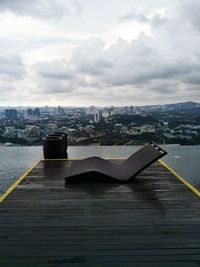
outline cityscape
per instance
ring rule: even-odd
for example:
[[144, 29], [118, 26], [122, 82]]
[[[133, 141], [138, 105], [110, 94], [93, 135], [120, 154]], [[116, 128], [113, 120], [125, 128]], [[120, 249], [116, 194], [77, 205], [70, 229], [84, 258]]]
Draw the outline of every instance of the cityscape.
[[200, 104], [194, 102], [176, 103], [175, 104], [147, 106], [101, 107], [89, 106], [91, 107], [47, 107], [17, 107], [13, 108], [7, 107], [0, 107], [0, 143], [7, 145], [41, 145], [44, 137], [49, 134], [56, 132], [62, 132], [68, 134], [68, 145], [138, 145], [143, 144], [151, 140], [161, 144], [170, 144], [195, 145], [200, 144]]

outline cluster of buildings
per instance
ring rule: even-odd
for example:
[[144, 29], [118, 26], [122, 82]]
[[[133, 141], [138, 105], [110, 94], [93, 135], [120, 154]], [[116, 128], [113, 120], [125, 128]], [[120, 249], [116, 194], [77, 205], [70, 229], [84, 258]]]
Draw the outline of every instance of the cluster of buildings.
[[198, 138], [200, 131], [200, 125], [181, 125], [174, 128], [175, 129], [171, 129], [169, 128], [164, 130], [163, 135], [166, 139], [171, 140], [176, 139], [180, 139], [185, 140], [192, 141], [194, 137], [196, 137]]
[[[128, 107], [120, 107], [98, 108], [94, 106], [79, 108], [64, 108], [59, 106], [56, 108], [46, 106], [39, 108], [12, 108], [0, 109], [0, 142], [8, 142], [33, 145], [42, 144], [43, 137], [54, 132], [63, 132], [68, 133], [69, 144], [86, 144], [97, 143], [101, 145], [134, 144], [142, 143], [152, 139], [160, 143], [181, 143], [181, 139], [185, 142], [198, 143], [200, 138], [200, 122], [193, 120], [192, 124], [183, 117], [181, 122], [180, 115], [177, 125], [174, 121], [175, 117], [166, 114], [156, 113], [152, 114], [139, 110], [132, 106]], [[173, 126], [171, 121], [173, 118]]]

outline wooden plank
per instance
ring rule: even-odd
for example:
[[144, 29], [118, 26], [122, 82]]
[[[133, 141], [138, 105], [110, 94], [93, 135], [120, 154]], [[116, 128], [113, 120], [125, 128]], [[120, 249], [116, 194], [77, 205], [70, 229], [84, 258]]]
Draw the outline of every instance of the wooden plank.
[[[198, 265], [193, 261], [187, 261], [185, 262], [181, 261], [177, 261], [171, 262], [173, 261], [169, 262], [139, 262], [132, 264], [134, 263], [126, 263], [124, 266], [122, 262], [116, 263], [103, 263], [95, 262], [95, 266], [96, 267], [103, 267], [101, 266], [108, 267], [119, 267], [123, 266], [130, 267], [136, 266], [134, 267], [161, 267], [159, 266], [166, 267], [198, 267]], [[76, 256], [78, 257], [74, 257], [69, 260], [68, 260], [64, 258], [52, 260], [52, 261], [47, 258], [45, 258], [45, 262], [41, 262], [40, 258], [38, 259], [37, 257], [37, 261], [34, 261], [34, 263], [28, 263], [28, 267], [41, 267], [45, 266], [52, 267], [59, 266], [64, 267], [68, 266], [79, 267], [93, 267], [94, 263], [90, 263], [86, 262], [83, 258]], [[16, 258], [14, 259], [13, 259], [12, 263], [5, 263], [4, 261], [3, 265], [4, 267], [23, 266], [27, 266], [27, 258], [20, 259]]]
[[200, 264], [200, 202], [198, 197], [187, 187], [177, 179], [165, 168], [158, 163], [153, 164], [129, 183], [125, 184], [116, 183], [88, 182], [77, 184], [65, 184], [64, 179], [72, 162], [71, 160], [60, 161], [52, 160], [40, 162], [1, 204], [0, 209], [0, 266], [95, 266], [99, 266], [122, 266], [137, 266], [141, 267], [158, 266], [184, 266], [195, 267]]

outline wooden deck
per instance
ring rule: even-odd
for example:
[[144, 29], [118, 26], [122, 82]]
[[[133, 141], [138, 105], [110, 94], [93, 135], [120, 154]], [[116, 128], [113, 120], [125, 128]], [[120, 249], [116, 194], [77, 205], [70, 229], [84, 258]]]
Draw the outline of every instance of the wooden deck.
[[108, 267], [112, 266], [165, 267], [200, 267], [200, 199], [194, 193], [158, 162], [149, 167], [129, 183], [116, 183], [92, 182], [86, 181], [82, 183], [65, 185], [64, 178], [72, 161], [68, 160], [58, 161], [41, 161], [25, 178], [0, 204], [0, 266], [6, 267], [11, 266], [29, 267], [36, 266], [72, 266], [76, 267], [83, 266]]

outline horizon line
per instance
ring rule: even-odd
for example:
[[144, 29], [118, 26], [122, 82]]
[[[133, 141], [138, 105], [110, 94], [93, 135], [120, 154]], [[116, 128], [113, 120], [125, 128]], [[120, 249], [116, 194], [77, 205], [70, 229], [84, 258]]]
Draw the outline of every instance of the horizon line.
[[11, 105], [0, 105], [0, 108], [24, 108], [31, 107], [29, 108], [37, 107], [41, 108], [39, 107], [45, 108], [43, 107], [54, 108], [59, 107], [59, 106], [63, 108], [88, 108], [92, 106], [101, 108], [116, 107], [116, 108], [129, 107], [133, 106], [134, 107], [138, 107], [155, 106], [161, 106], [170, 105], [179, 104], [192, 103], [200, 105], [200, 103], [199, 102], [191, 101], [187, 101], [183, 102], [176, 102], [161, 104], [137, 105], [130, 105], [132, 104], [122, 106], [116, 105], [111, 105], [105, 106], [97, 105], [91, 104], [93, 105], [79, 106], [73, 106], [75, 105], [69, 106], [59, 105], [59, 104], [55, 106], [43, 105], [44, 106], [30, 105], [15, 105], [17, 106]]

